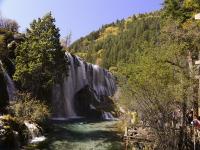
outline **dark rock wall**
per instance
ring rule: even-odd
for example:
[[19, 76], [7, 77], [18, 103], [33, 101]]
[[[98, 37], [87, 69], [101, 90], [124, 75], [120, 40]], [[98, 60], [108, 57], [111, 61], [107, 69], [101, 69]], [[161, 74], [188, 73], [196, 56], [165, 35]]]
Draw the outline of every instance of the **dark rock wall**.
[[7, 91], [7, 87], [6, 82], [4, 76], [4, 75], [1, 71], [0, 73], [0, 112], [4, 112], [5, 111], [5, 107], [8, 105], [9, 101], [9, 97]]

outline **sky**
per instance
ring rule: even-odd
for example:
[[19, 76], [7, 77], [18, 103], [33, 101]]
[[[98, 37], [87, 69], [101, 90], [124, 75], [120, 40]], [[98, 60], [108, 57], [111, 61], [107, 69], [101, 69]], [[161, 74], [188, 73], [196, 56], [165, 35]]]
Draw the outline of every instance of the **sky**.
[[133, 15], [133, 14], [144, 13], [153, 11], [158, 10], [162, 7], [163, 0], [0, 0], [0, 9], [1, 15], [7, 18], [14, 19], [19, 23], [20, 27], [20, 31], [23, 32], [28, 28], [33, 19], [36, 19], [43, 16], [47, 13], [51, 11], [56, 20], [56, 24], [60, 31], [61, 37], [65, 37], [67, 35], [71, 32], [72, 34], [72, 42], [88, 34], [93, 31], [98, 30], [102, 25], [107, 24], [114, 22], [118, 19], [126, 18]]

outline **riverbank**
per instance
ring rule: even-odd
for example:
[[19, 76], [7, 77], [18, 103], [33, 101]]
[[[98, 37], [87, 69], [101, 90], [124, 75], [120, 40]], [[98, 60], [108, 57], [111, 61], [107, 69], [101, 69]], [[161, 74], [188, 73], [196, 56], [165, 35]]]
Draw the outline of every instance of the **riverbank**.
[[25, 149], [27, 149], [54, 150], [64, 150], [68, 149], [73, 150], [119, 150], [123, 149], [123, 145], [121, 136], [120, 135], [117, 131], [116, 125], [117, 121], [99, 121], [77, 120], [73, 120], [71, 121], [56, 121], [52, 122], [50, 132], [46, 135], [47, 139], [46, 141], [37, 145], [31, 145]]

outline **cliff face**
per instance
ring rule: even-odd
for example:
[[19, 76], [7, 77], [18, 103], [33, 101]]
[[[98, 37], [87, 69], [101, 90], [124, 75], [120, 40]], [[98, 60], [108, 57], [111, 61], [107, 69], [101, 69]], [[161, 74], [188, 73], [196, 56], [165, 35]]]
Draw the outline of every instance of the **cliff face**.
[[5, 110], [4, 109], [8, 104], [9, 102], [9, 98], [7, 90], [7, 86], [5, 78], [2, 67], [1, 63], [0, 66], [0, 112], [4, 112]]
[[11, 78], [12, 78], [13, 75], [15, 71], [15, 65], [13, 62], [13, 61], [15, 58], [15, 50], [17, 46], [18, 43], [23, 40], [24, 36], [21, 34], [16, 33], [9, 31], [5, 29], [0, 29], [0, 112], [4, 112], [5, 111], [4, 109], [9, 103], [9, 98], [12, 99], [13, 97], [14, 84]]
[[54, 110], [53, 111], [55, 117], [60, 118], [70, 118], [80, 116], [92, 116], [93, 118], [93, 112], [98, 113], [94, 116], [99, 116], [103, 113], [103, 109], [96, 108], [104, 101], [103, 97], [113, 96], [117, 89], [114, 76], [108, 71], [96, 65], [90, 64], [82, 60], [80, 57], [66, 53], [67, 65], [69, 71], [67, 76], [60, 80], [61, 82], [54, 85], [52, 93], [52, 102]]

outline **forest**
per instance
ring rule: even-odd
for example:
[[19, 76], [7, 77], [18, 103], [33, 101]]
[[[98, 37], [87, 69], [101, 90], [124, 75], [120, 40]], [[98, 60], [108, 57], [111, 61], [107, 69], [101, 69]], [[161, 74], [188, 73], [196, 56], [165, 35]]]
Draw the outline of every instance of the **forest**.
[[[41, 131], [47, 133], [52, 129], [46, 126], [51, 123], [51, 117], [65, 117], [73, 114], [78, 114], [90, 119], [95, 120], [101, 118], [102, 112], [105, 117], [111, 116], [113, 120], [118, 121], [114, 125], [117, 129], [117, 133], [121, 135], [121, 139], [125, 139], [125, 146], [123, 140], [117, 141], [117, 145], [113, 144], [109, 149], [130, 149], [135, 146], [144, 149], [182, 150], [199, 149], [200, 145], [199, 129], [200, 124], [199, 117], [200, 116], [199, 107], [200, 92], [199, 81], [200, 37], [200, 20], [195, 19], [195, 15], [199, 13], [200, 7], [200, 2], [197, 0], [165, 0], [162, 9], [151, 13], [133, 15], [133, 16], [104, 25], [99, 30], [94, 31], [70, 44], [70, 34], [64, 38], [60, 38], [59, 29], [55, 24], [55, 19], [50, 12], [42, 17], [32, 21], [25, 33], [20, 33], [17, 21], [2, 17], [0, 19], [0, 129], [0, 149], [14, 149], [17, 147], [26, 147], [27, 149], [44, 148], [50, 140], [39, 145], [30, 145], [30, 139], [36, 137], [27, 127], [32, 125], [40, 127], [37, 132]], [[150, 138], [144, 139], [140, 142], [126, 139], [130, 134], [135, 138], [132, 134], [132, 130], [138, 133], [141, 128], [147, 135], [141, 138], [149, 136]], [[67, 100], [77, 99], [74, 103], [69, 105], [66, 99], [66, 97], [71, 97]], [[99, 90], [97, 83], [101, 85], [104, 90]], [[85, 78], [92, 83], [85, 84]], [[73, 112], [70, 107], [74, 107], [77, 111]], [[73, 83], [68, 83], [67, 79], [71, 79]], [[55, 100], [52, 103], [52, 92]], [[72, 70], [72, 65], [74, 68], [74, 73]], [[115, 79], [116, 87], [113, 83]], [[192, 112], [192, 121], [190, 118]], [[118, 147], [111, 147], [114, 145]], [[128, 142], [132, 143], [127, 145]]]
[[[191, 133], [185, 132], [187, 129], [183, 127], [188, 125], [187, 115], [190, 110], [194, 110], [194, 115], [199, 116], [198, 109], [199, 97], [198, 93], [199, 87], [199, 81], [196, 77], [199, 73], [199, 66], [195, 63], [199, 58], [199, 20], [195, 20], [195, 16], [198, 12], [200, 4], [198, 1], [194, 1], [186, 0], [182, 1], [178, 0], [165, 0], [163, 9], [159, 11], [145, 14], [134, 15], [126, 19], [120, 20], [103, 26], [97, 31], [91, 33], [87, 36], [75, 42], [69, 47], [69, 51], [77, 55], [92, 63], [95, 63], [110, 70], [117, 78], [118, 87], [120, 91], [120, 100], [116, 102], [119, 107], [123, 107], [127, 111], [137, 111], [140, 119], [154, 129], [159, 140], [159, 149], [193, 149]], [[174, 133], [177, 128], [174, 124], [177, 120], [182, 125], [180, 129], [182, 133]], [[174, 116], [175, 112], [180, 112], [178, 116]], [[127, 119], [125, 116], [125, 123]]]

